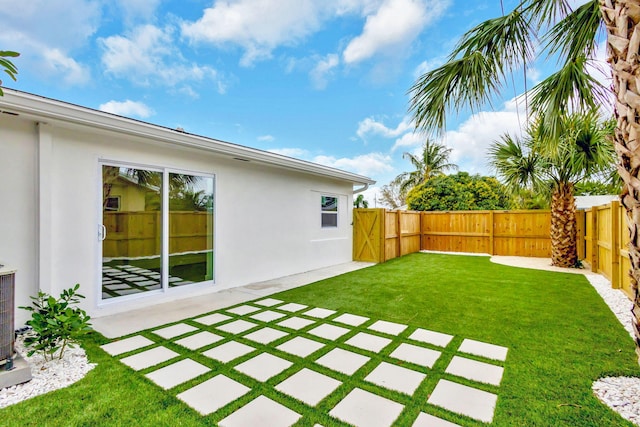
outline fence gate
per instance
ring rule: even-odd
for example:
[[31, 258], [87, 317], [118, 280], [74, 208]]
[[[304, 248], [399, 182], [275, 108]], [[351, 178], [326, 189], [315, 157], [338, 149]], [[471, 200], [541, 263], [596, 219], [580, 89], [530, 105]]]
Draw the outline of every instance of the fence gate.
[[353, 236], [353, 259], [356, 261], [377, 262], [384, 262], [384, 248], [381, 247], [381, 242], [383, 242], [385, 213], [385, 209], [354, 209]]

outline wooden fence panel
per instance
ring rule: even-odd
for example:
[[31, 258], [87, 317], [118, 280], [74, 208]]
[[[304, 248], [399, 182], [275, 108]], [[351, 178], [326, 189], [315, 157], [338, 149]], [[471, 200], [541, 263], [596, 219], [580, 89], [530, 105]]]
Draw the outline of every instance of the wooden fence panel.
[[464, 252], [489, 253], [491, 241], [491, 214], [486, 211], [472, 211], [468, 212], [422, 212], [422, 248], [431, 250]]
[[495, 211], [494, 218], [493, 238], [494, 242], [492, 254], [499, 255], [523, 256], [532, 257], [550, 257], [551, 253], [551, 247], [549, 234], [550, 226], [550, 211]]
[[385, 262], [385, 244], [384, 240], [385, 236], [385, 209], [353, 209], [354, 218], [353, 225], [353, 259], [358, 261], [377, 262]]
[[405, 255], [411, 253], [417, 252], [421, 250], [421, 212], [402, 212], [398, 211], [398, 222], [401, 236], [400, 241], [400, 255]]
[[384, 250], [384, 259], [387, 260], [401, 256], [401, 249], [400, 228], [398, 220], [401, 211], [386, 211], [385, 213]]

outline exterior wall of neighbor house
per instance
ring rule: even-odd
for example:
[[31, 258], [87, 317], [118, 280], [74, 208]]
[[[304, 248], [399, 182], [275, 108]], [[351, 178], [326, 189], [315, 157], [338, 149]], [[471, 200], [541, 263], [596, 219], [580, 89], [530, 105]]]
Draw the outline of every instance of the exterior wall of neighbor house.
[[[56, 295], [76, 283], [81, 283], [81, 292], [87, 297], [83, 307], [95, 317], [183, 297], [225, 289], [350, 261], [352, 253], [351, 239], [352, 183], [252, 162], [244, 162], [204, 151], [144, 140], [113, 132], [97, 131], [82, 127], [66, 128], [53, 125], [39, 125], [19, 117], [1, 121], [0, 146], [2, 174], [15, 176], [11, 184], [1, 179], [2, 197], [15, 207], [9, 213], [0, 211], [0, 229], [11, 236], [12, 244], [3, 238], [0, 242], [0, 257], [20, 269], [20, 291], [16, 305], [28, 304], [27, 295], [34, 292], [35, 268], [42, 272], [39, 283], [43, 291]], [[215, 174], [215, 285], [182, 286], [163, 294], [150, 296], [142, 295], [125, 301], [116, 297], [100, 305], [100, 243], [98, 239], [98, 225], [101, 219], [101, 161], [137, 166], [165, 167], [187, 172]], [[322, 229], [321, 224], [321, 195], [338, 196], [339, 210], [338, 227]], [[47, 197], [37, 197], [35, 183], [38, 170], [42, 170]], [[37, 260], [34, 229], [40, 229], [45, 246]], [[45, 153], [39, 153], [40, 165], [36, 164], [38, 145]], [[40, 208], [44, 216], [34, 214]], [[34, 202], [39, 198], [40, 207]]]

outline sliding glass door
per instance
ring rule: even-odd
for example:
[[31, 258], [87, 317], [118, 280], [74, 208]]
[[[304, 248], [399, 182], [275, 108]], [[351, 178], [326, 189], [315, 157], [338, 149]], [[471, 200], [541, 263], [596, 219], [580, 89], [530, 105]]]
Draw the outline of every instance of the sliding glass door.
[[173, 172], [168, 170], [103, 164], [102, 169], [102, 225], [101, 229], [102, 249], [102, 300], [149, 292], [161, 292], [176, 287], [213, 280], [214, 275], [213, 258], [213, 222], [214, 178], [210, 176]]

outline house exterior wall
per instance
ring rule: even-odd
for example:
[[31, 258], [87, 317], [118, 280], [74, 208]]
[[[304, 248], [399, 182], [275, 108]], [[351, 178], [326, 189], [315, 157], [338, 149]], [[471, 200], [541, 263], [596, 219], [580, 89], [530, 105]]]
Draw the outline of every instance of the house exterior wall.
[[[38, 124], [27, 119], [10, 117], [0, 121], [0, 173], [16, 177], [10, 183], [0, 179], [0, 195], [10, 201], [11, 209], [0, 209], [0, 232], [12, 238], [0, 240], [0, 260], [18, 267], [20, 280], [16, 305], [29, 304], [28, 296], [37, 292], [36, 282], [43, 291], [55, 295], [78, 282], [86, 298], [82, 306], [94, 317], [202, 293], [207, 293], [350, 261], [352, 253], [351, 241], [352, 183], [252, 162], [244, 162], [202, 150], [176, 146], [129, 136], [120, 133], [94, 130], [82, 126], [65, 127]], [[101, 219], [101, 161], [137, 166], [164, 167], [186, 172], [195, 172], [215, 175], [215, 284], [187, 286], [154, 296], [141, 295], [124, 301], [119, 297], [100, 304], [100, 244], [97, 230]], [[339, 197], [338, 228], [321, 228], [320, 195]], [[37, 193], [36, 182], [41, 182], [45, 195]]]

